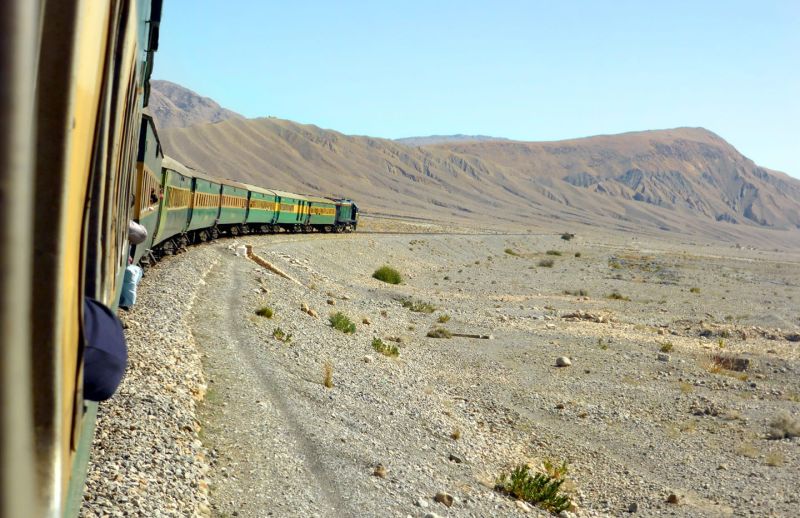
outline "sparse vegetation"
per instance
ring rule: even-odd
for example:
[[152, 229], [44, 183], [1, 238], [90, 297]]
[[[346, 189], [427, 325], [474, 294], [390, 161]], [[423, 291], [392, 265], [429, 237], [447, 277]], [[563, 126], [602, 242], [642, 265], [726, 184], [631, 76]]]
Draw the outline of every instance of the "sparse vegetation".
[[531, 473], [528, 465], [521, 465], [512, 470], [510, 474], [502, 473], [496, 482], [495, 490], [540, 507], [556, 514], [569, 508], [571, 504], [569, 497], [561, 493], [560, 489], [565, 480], [564, 478], [558, 478], [542, 473]]
[[575, 252], [574, 257], [579, 258], [582, 256], [581, 252]]
[[554, 264], [554, 260], [552, 259], [543, 259], [538, 262], [538, 266], [543, 267], [551, 268]]
[[674, 348], [674, 345], [670, 342], [663, 342], [660, 346], [659, 350], [663, 353], [667, 353], [671, 352]]
[[700, 292], [700, 288], [696, 287], [691, 287], [689, 291], [692, 293], [699, 294]]
[[601, 337], [599, 337], [597, 342], [598, 348], [602, 350], [607, 350], [609, 346], [608, 342], [606, 341]]
[[374, 338], [372, 342], [372, 346], [375, 351], [380, 353], [386, 356], [395, 357], [399, 356], [399, 350], [397, 346], [392, 344], [387, 344], [383, 342], [380, 338]]
[[333, 378], [333, 367], [330, 362], [326, 362], [323, 367], [323, 386], [329, 389], [334, 387]]
[[429, 314], [434, 312], [437, 308], [433, 305], [429, 303], [415, 300], [409, 298], [401, 300], [402, 306], [408, 309], [413, 312], [425, 313]]
[[571, 233], [566, 233], [566, 232], [561, 235], [561, 239], [567, 241], [569, 241], [575, 237], [575, 234]]
[[344, 333], [349, 334], [355, 333], [356, 329], [355, 323], [350, 320], [347, 316], [340, 312], [338, 312], [329, 316], [329, 321], [332, 327]]
[[287, 333], [279, 327], [276, 327], [273, 331], [272, 335], [277, 340], [287, 344], [291, 342], [292, 335]]
[[693, 392], [694, 388], [692, 384], [684, 381], [683, 381], [679, 383], [679, 389], [681, 393], [686, 394]]
[[793, 418], [789, 413], [783, 413], [770, 423], [769, 438], [774, 439], [789, 439], [797, 437], [800, 437], [800, 420]]
[[546, 255], [555, 256], [562, 256], [562, 252], [557, 250], [547, 250], [546, 253]]
[[387, 265], [385, 265], [375, 270], [371, 277], [390, 284], [400, 284], [402, 281], [402, 275], [395, 269]]
[[437, 318], [437, 322], [440, 323], [447, 323], [452, 318], [447, 314], [442, 314]]
[[452, 333], [444, 327], [438, 327], [433, 329], [427, 332], [427, 337], [436, 338], [452, 338]]
[[765, 463], [769, 466], [773, 467], [777, 467], [782, 466], [785, 462], [785, 457], [781, 452], [777, 451], [772, 451], [767, 454], [765, 459]]
[[266, 318], [270, 319], [274, 316], [274, 312], [272, 308], [267, 306], [263, 306], [256, 310], [256, 315]]
[[758, 457], [759, 451], [757, 447], [751, 443], [747, 442], [743, 442], [738, 444], [737, 444], [734, 450], [736, 454], [749, 458], [754, 458]]
[[506, 248], [504, 251], [507, 255], [518, 257], [519, 255], [517, 252], [510, 248]]
[[630, 298], [621, 294], [617, 291], [613, 291], [613, 292], [609, 294], [606, 298], [613, 300], [628, 301], [632, 300]]
[[589, 294], [587, 290], [583, 289], [578, 289], [580, 290], [565, 290], [562, 292], [566, 295], [581, 296], [588, 296]]
[[461, 438], [462, 434], [460, 428], [456, 427], [452, 432], [450, 435], [451, 439], [455, 440], [459, 440]]

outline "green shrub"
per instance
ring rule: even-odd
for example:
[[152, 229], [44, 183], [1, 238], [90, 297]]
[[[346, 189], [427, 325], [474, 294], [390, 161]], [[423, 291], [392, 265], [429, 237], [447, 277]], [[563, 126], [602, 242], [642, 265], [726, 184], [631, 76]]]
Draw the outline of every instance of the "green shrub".
[[348, 334], [353, 334], [356, 330], [356, 326], [347, 316], [340, 312], [338, 312], [329, 316], [329, 321], [332, 327], [342, 332]]
[[267, 306], [264, 306], [255, 311], [256, 315], [270, 319], [273, 317], [274, 313], [273, 309]]
[[557, 256], [561, 256], [562, 254], [563, 253], [557, 250], [548, 250], [547, 252], [546, 250], [546, 255]]
[[551, 268], [554, 264], [554, 260], [552, 259], [543, 259], [538, 262], [538, 266]]
[[438, 323], [447, 323], [450, 319], [451, 318], [450, 316], [446, 314], [443, 314], [439, 316], [437, 320]]
[[402, 281], [402, 277], [400, 273], [395, 269], [387, 265], [385, 265], [373, 272], [372, 277], [381, 281], [391, 284], [400, 284]]
[[387, 344], [383, 342], [380, 338], [374, 338], [372, 342], [372, 347], [378, 352], [386, 356], [395, 357], [399, 355], [399, 350], [397, 346], [393, 344]]
[[273, 337], [278, 340], [287, 344], [291, 342], [292, 336], [291, 334], [288, 334], [279, 327], [276, 327], [273, 331]]
[[616, 291], [615, 291], [606, 296], [608, 297], [606, 298], [613, 300], [630, 301], [629, 297], [623, 295]]
[[664, 353], [668, 353], [672, 351], [674, 349], [674, 345], [670, 342], [665, 342], [663, 343], [662, 343], [659, 350]]
[[582, 296], [588, 296], [588, 291], [584, 289], [581, 289], [577, 290], [564, 290], [563, 294], [567, 295]]
[[561, 239], [567, 241], [569, 241], [575, 237], [575, 234], [571, 233], [564, 233], [561, 235]]
[[519, 256], [519, 254], [512, 249], [511, 248], [507, 248], [503, 251], [507, 254], [513, 256]]
[[576, 252], [574, 255], [574, 257], [579, 258], [582, 256], [581, 252]]
[[412, 299], [408, 298], [406, 299], [402, 299], [401, 302], [403, 307], [408, 309], [413, 312], [426, 313], [430, 314], [437, 310], [435, 306], [429, 303], [420, 301], [416, 301]]
[[[565, 480], [564, 478], [559, 478], [546, 474], [539, 473], [531, 474], [527, 465], [520, 465], [509, 474], [504, 473], [497, 479], [495, 490], [504, 493], [542, 508], [556, 514], [568, 509], [571, 504], [569, 497], [561, 493], [560, 489]], [[560, 468], [566, 470], [565, 464]]]
[[445, 328], [441, 327], [436, 328], [432, 329], [427, 333], [427, 337], [436, 338], [452, 338], [452, 333]]
[[691, 287], [689, 291], [696, 294], [700, 293], [700, 288], [696, 287]]

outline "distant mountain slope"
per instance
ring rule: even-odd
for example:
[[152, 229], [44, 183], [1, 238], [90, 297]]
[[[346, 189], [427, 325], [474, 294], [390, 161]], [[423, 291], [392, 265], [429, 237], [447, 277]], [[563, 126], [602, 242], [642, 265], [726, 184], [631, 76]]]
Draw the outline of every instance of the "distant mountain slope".
[[159, 128], [184, 127], [197, 124], [218, 122], [232, 118], [244, 118], [239, 114], [223, 108], [210, 98], [204, 97], [186, 88], [172, 82], [154, 79], [151, 83], [151, 94], [148, 109], [153, 116]]
[[478, 141], [507, 141], [510, 139], [480, 135], [469, 135], [458, 134], [454, 135], [436, 135], [400, 138], [393, 141], [412, 146], [420, 146], [441, 144], [448, 143], [460, 143]]
[[761, 244], [800, 244], [800, 180], [759, 167], [718, 136], [703, 128], [678, 128], [539, 143], [502, 140], [459, 141], [414, 147], [391, 140], [354, 136], [274, 118], [244, 119], [236, 117], [218, 123], [160, 129], [165, 152], [193, 167], [220, 176], [297, 192], [354, 197], [369, 212], [414, 217], [439, 218], [455, 222], [490, 222], [495, 228], [566, 227], [574, 223], [632, 232], [668, 232], [736, 240], [768, 228], [783, 232], [758, 235]]

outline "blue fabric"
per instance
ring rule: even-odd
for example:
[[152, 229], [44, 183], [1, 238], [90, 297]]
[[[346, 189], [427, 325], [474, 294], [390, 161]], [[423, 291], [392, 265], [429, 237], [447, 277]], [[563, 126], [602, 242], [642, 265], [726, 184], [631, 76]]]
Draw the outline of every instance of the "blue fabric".
[[104, 401], [112, 396], [123, 378], [127, 362], [127, 348], [122, 325], [114, 313], [108, 308], [97, 301], [86, 297], [84, 301], [84, 337], [85, 341], [84, 362], [84, 398], [93, 401]]
[[133, 265], [129, 265], [126, 269], [124, 276], [122, 290], [120, 298], [119, 306], [126, 309], [132, 307], [136, 301], [136, 292], [138, 284], [140, 283], [143, 275], [143, 270], [139, 266]]

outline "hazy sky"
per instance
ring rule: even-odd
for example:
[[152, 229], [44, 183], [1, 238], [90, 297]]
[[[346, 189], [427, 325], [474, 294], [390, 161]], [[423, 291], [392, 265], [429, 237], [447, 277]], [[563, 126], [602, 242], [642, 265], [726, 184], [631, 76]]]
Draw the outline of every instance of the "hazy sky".
[[672, 1], [465, 1], [325, 1], [165, 0], [154, 78], [175, 81], [249, 117], [271, 115], [349, 133], [391, 138], [436, 134], [481, 134], [525, 140], [553, 140], [608, 133], [698, 125], [717, 133], [759, 164], [800, 177], [800, 1]]

